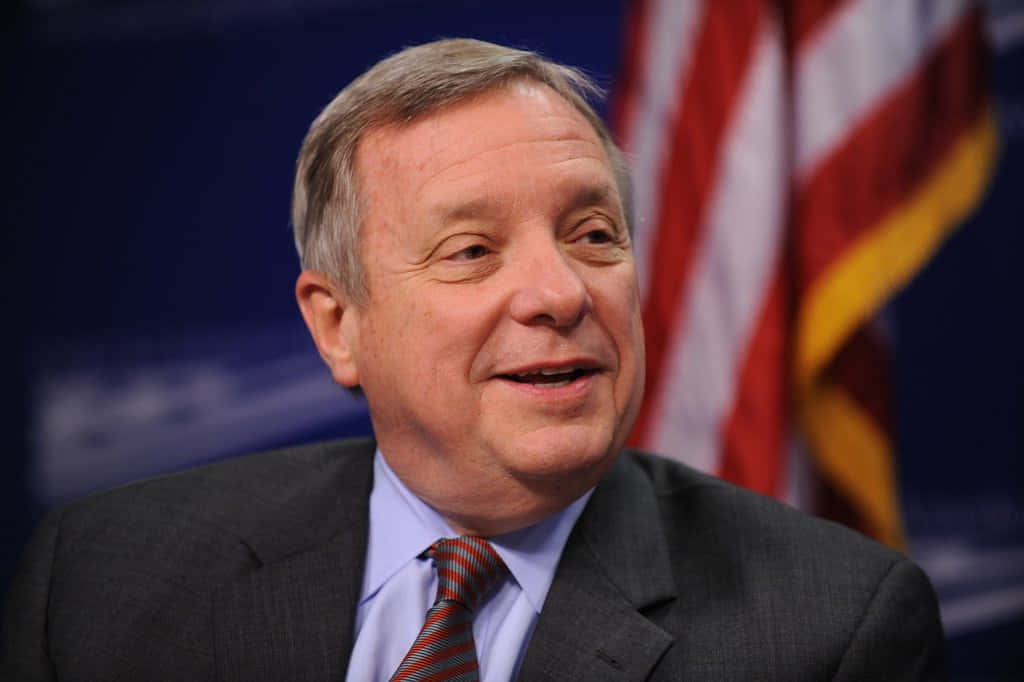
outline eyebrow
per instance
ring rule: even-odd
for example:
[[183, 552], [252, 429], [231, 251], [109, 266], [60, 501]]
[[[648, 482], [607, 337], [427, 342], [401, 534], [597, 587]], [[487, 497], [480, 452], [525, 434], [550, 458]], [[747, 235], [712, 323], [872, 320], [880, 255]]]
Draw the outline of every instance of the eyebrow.
[[[501, 203], [489, 195], [476, 198], [437, 206], [431, 212], [438, 216], [443, 223], [449, 224], [465, 220], [472, 220], [492, 217], [503, 210]], [[558, 218], [561, 219], [573, 212], [589, 206], [612, 206], [618, 203], [618, 190], [613, 184], [601, 183], [581, 185], [573, 190], [569, 198], [560, 209]]]
[[563, 210], [563, 215], [570, 213], [581, 208], [600, 205], [605, 206], [617, 204], [618, 192], [614, 185], [606, 183], [590, 184], [579, 187], [573, 194]]

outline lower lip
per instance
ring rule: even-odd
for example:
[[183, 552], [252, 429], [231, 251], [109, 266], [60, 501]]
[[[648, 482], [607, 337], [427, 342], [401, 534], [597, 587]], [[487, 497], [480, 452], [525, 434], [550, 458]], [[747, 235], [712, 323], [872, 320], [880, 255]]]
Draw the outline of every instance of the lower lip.
[[597, 372], [589, 373], [562, 385], [546, 385], [521, 382], [499, 377], [498, 380], [513, 389], [534, 399], [539, 399], [551, 401], [563, 401], [577, 399], [586, 394], [593, 385]]

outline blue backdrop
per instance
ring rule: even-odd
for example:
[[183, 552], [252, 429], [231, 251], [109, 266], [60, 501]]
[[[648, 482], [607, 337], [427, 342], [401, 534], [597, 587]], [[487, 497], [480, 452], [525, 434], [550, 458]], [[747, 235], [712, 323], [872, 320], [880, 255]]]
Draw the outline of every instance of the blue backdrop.
[[[41, 512], [55, 503], [121, 482], [263, 447], [369, 430], [364, 409], [332, 384], [306, 335], [293, 300], [292, 285], [298, 269], [287, 220], [294, 158], [311, 119], [344, 84], [382, 56], [403, 46], [440, 37], [466, 35], [527, 47], [585, 69], [610, 87], [620, 58], [623, 0], [495, 3], [395, 0], [256, 2], [213, 0], [185, 2], [40, 0], [7, 6], [3, 143], [9, 164], [4, 194], [4, 351], [15, 360], [2, 390], [10, 444], [3, 459], [0, 577], [6, 584], [25, 538]], [[995, 85], [1004, 146], [997, 178], [983, 207], [891, 307], [896, 339], [900, 448], [906, 512], [915, 556], [929, 569], [942, 598], [954, 671], [963, 676], [1011, 677], [1024, 670], [1018, 641], [1024, 641], [1024, 488], [1019, 455], [1024, 454], [1024, 328], [1020, 313], [1024, 155], [1024, 40], [1008, 40], [995, 55]], [[994, 22], [1017, 20], [1013, 2], [993, 4]]]

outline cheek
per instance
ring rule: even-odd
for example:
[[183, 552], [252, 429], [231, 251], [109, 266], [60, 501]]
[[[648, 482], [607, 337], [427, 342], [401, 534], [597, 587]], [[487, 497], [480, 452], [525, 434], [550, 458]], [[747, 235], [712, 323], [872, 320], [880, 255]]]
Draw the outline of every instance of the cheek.
[[603, 309], [606, 313], [602, 321], [615, 344], [619, 362], [619, 382], [627, 393], [641, 393], [644, 381], [645, 365], [644, 335], [641, 315], [639, 295], [631, 278], [624, 278], [609, 283], [605, 291], [607, 295], [602, 299]]
[[472, 360], [471, 356], [479, 352], [491, 334], [500, 315], [501, 306], [499, 301], [500, 297], [486, 287], [478, 286], [464, 289], [460, 287], [448, 295], [435, 295], [430, 306], [422, 311], [422, 325], [434, 334], [437, 343], [449, 349], [454, 354], [459, 354], [463, 360]]
[[[422, 292], [415, 297], [415, 302], [400, 309], [394, 323], [400, 336], [394, 346], [403, 349], [410, 371], [435, 383], [455, 390], [458, 383], [466, 381], [479, 357], [488, 337], [485, 310], [474, 297], [456, 296], [439, 296], [435, 293]], [[386, 344], [388, 339], [380, 339]]]
[[643, 333], [639, 293], [632, 277], [621, 276], [610, 278], [594, 294], [602, 312], [601, 317], [611, 336], [615, 339], [622, 354], [643, 354], [642, 345]]
[[407, 379], [412, 379], [409, 372], [416, 369], [414, 358], [418, 349], [422, 347], [423, 339], [428, 338], [421, 322], [423, 315], [417, 308], [416, 299], [401, 300], [393, 294], [378, 294], [371, 303], [360, 329], [360, 344], [365, 350], [366, 370], [379, 378], [376, 383], [388, 388], [397, 388]]

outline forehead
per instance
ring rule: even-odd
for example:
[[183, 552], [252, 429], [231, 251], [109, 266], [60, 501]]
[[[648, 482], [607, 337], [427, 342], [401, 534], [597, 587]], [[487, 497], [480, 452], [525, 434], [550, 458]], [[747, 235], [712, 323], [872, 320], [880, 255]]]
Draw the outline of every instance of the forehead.
[[356, 159], [362, 192], [377, 209], [395, 206], [395, 200], [419, 203], [419, 207], [487, 198], [499, 200], [503, 193], [524, 191], [530, 183], [578, 183], [607, 184], [612, 175], [608, 155], [597, 132], [576, 108], [547, 86], [532, 82], [517, 82], [474, 96], [404, 125], [388, 125], [368, 131], [358, 147]]

